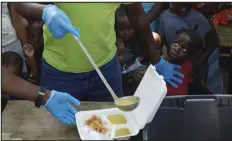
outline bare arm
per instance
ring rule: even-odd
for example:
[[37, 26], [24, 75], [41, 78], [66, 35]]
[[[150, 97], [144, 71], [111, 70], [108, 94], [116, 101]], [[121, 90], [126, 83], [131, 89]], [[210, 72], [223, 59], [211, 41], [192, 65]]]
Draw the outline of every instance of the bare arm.
[[27, 21], [16, 12], [14, 7], [10, 4], [9, 4], [8, 8], [9, 8], [11, 20], [14, 27], [16, 31], [17, 35], [19, 39], [22, 43], [23, 44], [27, 43], [28, 42], [27, 29]]
[[[16, 76], [12, 73], [7, 70], [6, 68], [2, 67], [2, 92], [6, 94], [7, 95], [14, 96], [28, 100], [33, 101], [35, 101], [37, 97], [40, 87], [34, 85]], [[46, 96], [45, 102], [49, 97], [49, 94], [47, 98]]]
[[45, 5], [44, 5], [36, 3], [10, 3], [10, 6], [14, 8], [16, 12], [24, 18], [28, 20], [37, 21], [42, 21], [42, 17], [43, 9], [47, 6]]
[[[31, 69], [30, 75], [34, 76], [32, 77], [37, 77], [38, 74], [37, 69], [37, 65], [34, 55], [33, 56], [29, 56], [27, 57], [28, 59], [28, 63]], [[36, 80], [32, 80], [30, 81], [34, 81]], [[32, 82], [35, 83], [37, 82]]]
[[154, 64], [158, 63], [160, 59], [160, 55], [158, 49], [159, 48], [155, 45], [155, 41], [152, 35], [152, 31], [150, 26], [149, 23], [150, 22], [144, 22], [142, 25], [140, 21], [141, 20], [144, 18], [145, 14], [145, 13], [140, 3], [133, 3], [135, 4], [130, 4], [125, 6], [128, 18], [129, 19], [132, 26], [135, 29], [139, 36], [141, 40], [143, 46], [147, 47], [149, 52], [150, 59], [152, 63], [153, 64]]
[[[22, 44], [24, 45], [29, 43], [28, 26], [28, 21], [27, 21], [22, 17], [15, 11], [15, 7], [11, 5], [9, 5], [9, 9], [11, 17], [11, 20], [14, 27], [16, 31], [18, 37]], [[37, 75], [37, 68], [36, 63], [34, 59], [34, 57], [27, 57], [29, 61], [29, 64], [31, 68], [32, 73], [35, 75]]]
[[146, 20], [150, 22], [151, 22], [157, 18], [162, 12], [164, 5], [164, 3], [156, 3], [152, 8], [150, 12], [146, 15]]
[[30, 22], [29, 21], [27, 30], [28, 36], [28, 38], [31, 44], [35, 47], [37, 47], [37, 46], [41, 41], [42, 35], [43, 37], [42, 30], [42, 26], [43, 26], [42, 22], [37, 22], [38, 21], [34, 22]]
[[211, 30], [206, 34], [204, 39], [205, 43], [205, 49], [200, 52], [197, 56], [198, 56], [194, 66], [196, 66], [202, 63], [210, 57], [210, 56], [217, 47], [218, 47], [219, 43], [219, 39], [215, 31], [213, 29]]

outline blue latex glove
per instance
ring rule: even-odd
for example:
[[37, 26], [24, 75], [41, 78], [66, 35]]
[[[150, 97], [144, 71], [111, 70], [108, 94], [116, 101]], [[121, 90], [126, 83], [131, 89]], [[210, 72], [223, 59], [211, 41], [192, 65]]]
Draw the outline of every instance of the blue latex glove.
[[70, 33], [75, 35], [76, 37], [80, 38], [79, 32], [80, 30], [72, 25], [71, 21], [70, 20], [66, 14], [60, 9], [53, 5], [48, 5], [43, 11], [42, 18], [46, 24], [50, 31], [54, 36], [54, 37], [59, 39], [64, 37], [66, 33]]
[[181, 66], [179, 65], [172, 64], [168, 62], [161, 58], [161, 60], [156, 64], [155, 65], [156, 68], [158, 73], [159, 73], [163, 76], [165, 81], [171, 85], [172, 87], [177, 88], [178, 88], [178, 85], [176, 84], [181, 84], [184, 82], [179, 78], [184, 78], [184, 75], [176, 70], [182, 69], [181, 68]]
[[57, 119], [65, 124], [75, 124], [75, 114], [77, 113], [76, 109], [69, 103], [75, 104], [73, 105], [78, 106], [80, 105], [80, 101], [76, 99], [70, 95], [66, 93], [60, 92], [53, 90], [51, 92], [50, 98], [49, 98], [44, 106], [45, 107], [46, 107], [49, 112]]

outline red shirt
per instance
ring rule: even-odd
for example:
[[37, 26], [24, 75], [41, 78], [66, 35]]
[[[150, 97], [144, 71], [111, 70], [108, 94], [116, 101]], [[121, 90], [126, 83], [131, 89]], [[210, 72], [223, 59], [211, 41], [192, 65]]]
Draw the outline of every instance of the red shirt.
[[228, 8], [230, 9], [226, 9], [216, 14], [213, 20], [213, 24], [216, 25], [220, 24], [225, 25], [229, 24], [229, 21], [232, 21], [232, 8]]
[[192, 72], [193, 67], [192, 66], [192, 62], [188, 61], [186, 61], [182, 66], [182, 68], [178, 71], [184, 74], [184, 78], [182, 79], [183, 83], [178, 85], [178, 88], [175, 88], [169, 85], [167, 85], [167, 91], [168, 89], [167, 96], [182, 95], [187, 95], [188, 93], [188, 86], [191, 82], [192, 84], [193, 79]]

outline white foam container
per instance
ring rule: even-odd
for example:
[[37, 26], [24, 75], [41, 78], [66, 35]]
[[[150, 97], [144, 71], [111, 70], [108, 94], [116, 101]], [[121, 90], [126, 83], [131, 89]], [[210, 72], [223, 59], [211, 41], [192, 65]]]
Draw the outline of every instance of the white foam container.
[[[155, 67], [151, 65], [150, 65], [145, 74], [134, 95], [140, 97], [140, 103], [138, 107], [134, 110], [130, 112], [124, 112], [116, 108], [105, 109], [97, 110], [85, 111], [81, 111], [76, 114], [76, 118], [77, 128], [81, 139], [84, 140], [114, 140], [112, 139], [121, 140], [127, 140], [132, 136], [134, 136], [138, 134], [140, 130], [144, 128], [146, 124], [151, 122], [154, 117], [164, 98], [166, 96], [167, 90], [166, 84], [162, 76], [157, 73]], [[96, 115], [102, 119], [105, 123], [108, 130], [109, 131], [105, 134], [101, 134], [93, 130], [89, 127], [85, 125], [85, 121], [89, 119], [92, 115]], [[121, 125], [114, 125], [109, 122], [107, 118], [107, 116], [112, 114], [120, 114], [125, 116], [127, 120], [127, 124]], [[127, 136], [115, 137], [115, 131], [121, 128], [127, 128], [130, 130], [131, 134]]]

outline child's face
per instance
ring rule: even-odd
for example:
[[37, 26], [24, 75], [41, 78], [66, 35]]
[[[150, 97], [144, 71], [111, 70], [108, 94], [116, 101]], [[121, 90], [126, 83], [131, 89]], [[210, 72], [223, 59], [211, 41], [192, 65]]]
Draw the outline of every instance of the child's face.
[[175, 3], [171, 3], [171, 8], [173, 11], [175, 13], [179, 16], [184, 16], [188, 14], [188, 13], [191, 9], [192, 5], [188, 3], [177, 3], [173, 2]]
[[171, 60], [175, 62], [180, 63], [184, 62], [189, 56], [187, 42], [186, 43], [182, 41], [183, 42], [175, 41], [170, 45], [170, 46], [168, 50], [168, 54]]
[[128, 19], [126, 18], [118, 20], [118, 24], [117, 29], [118, 34], [123, 41], [128, 41], [132, 36], [134, 32], [134, 31]]

